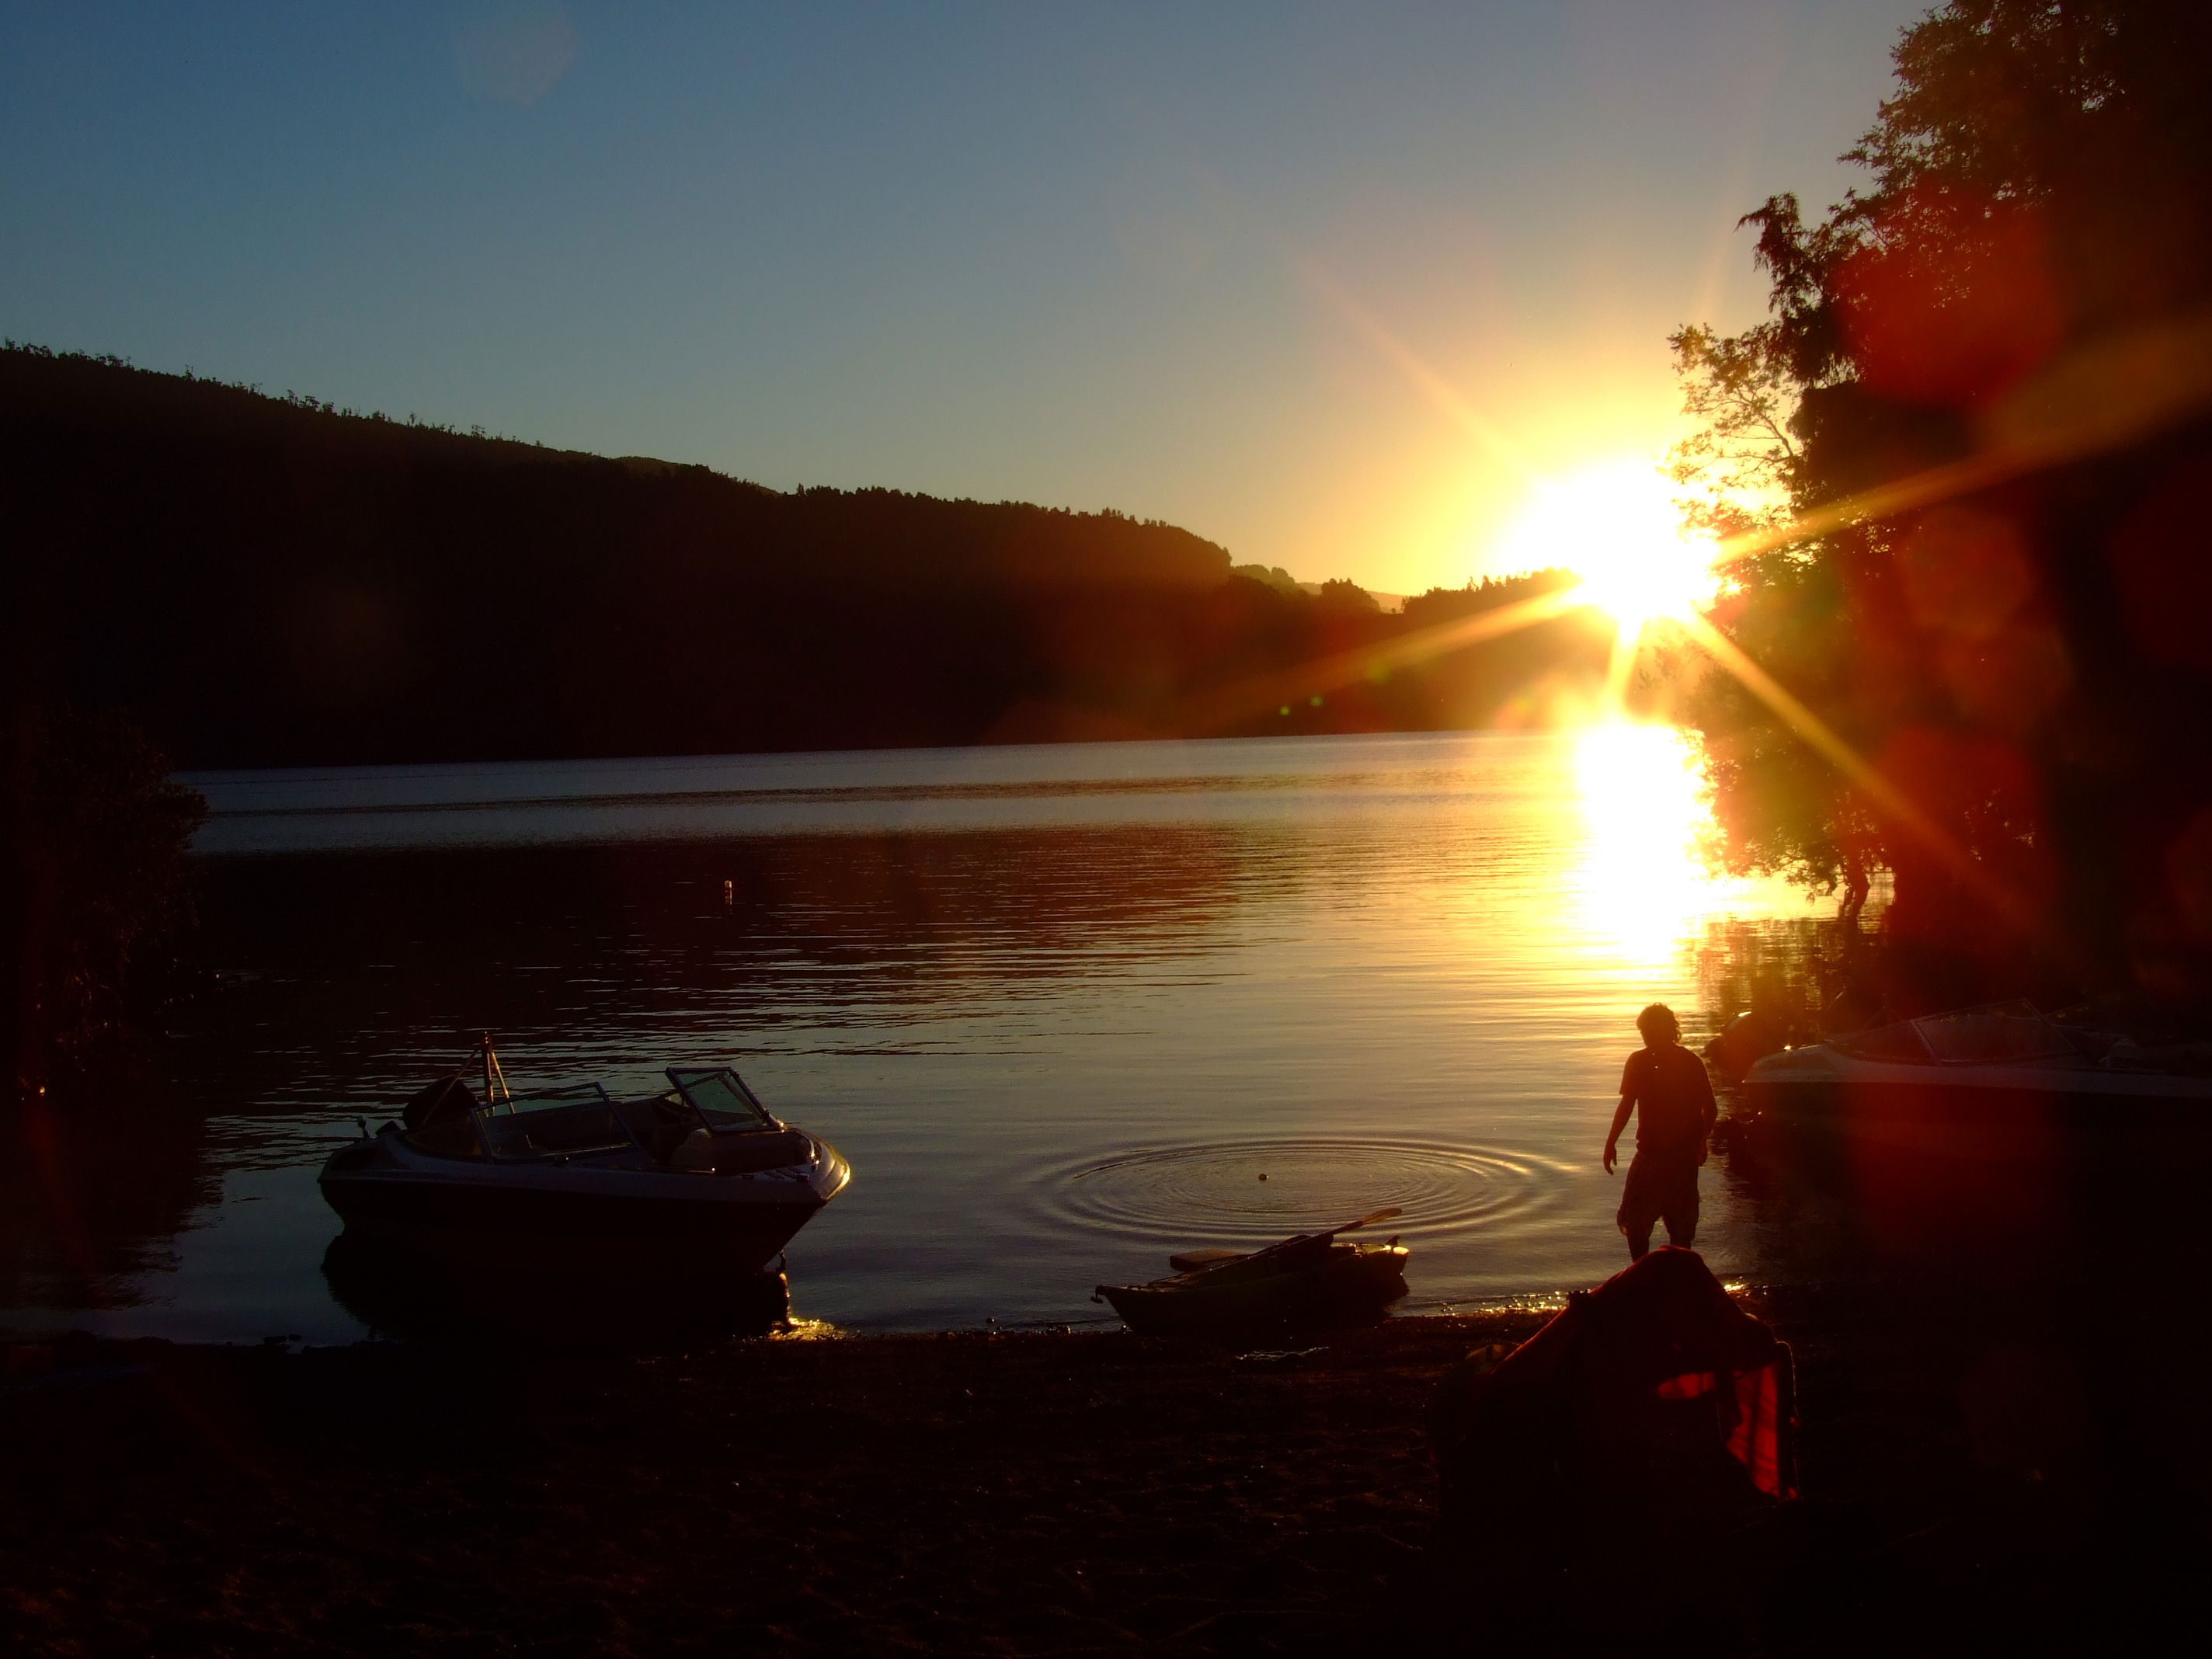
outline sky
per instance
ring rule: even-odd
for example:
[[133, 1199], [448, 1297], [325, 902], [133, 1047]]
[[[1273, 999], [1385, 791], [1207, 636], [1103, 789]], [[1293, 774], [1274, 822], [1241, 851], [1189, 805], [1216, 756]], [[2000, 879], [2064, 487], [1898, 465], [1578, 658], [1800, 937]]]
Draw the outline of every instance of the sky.
[[1664, 451], [1680, 422], [1665, 336], [1681, 322], [1753, 323], [1765, 295], [1737, 217], [1782, 189], [1824, 208], [1853, 178], [1835, 159], [1875, 118], [1895, 39], [1923, 0], [1461, 0], [1461, 3], [0, 3], [0, 336], [592, 452], [697, 462], [772, 486], [872, 486], [1167, 519], [1258, 562], [1396, 593], [1457, 584], [1513, 563], [1512, 527], [1542, 480]]

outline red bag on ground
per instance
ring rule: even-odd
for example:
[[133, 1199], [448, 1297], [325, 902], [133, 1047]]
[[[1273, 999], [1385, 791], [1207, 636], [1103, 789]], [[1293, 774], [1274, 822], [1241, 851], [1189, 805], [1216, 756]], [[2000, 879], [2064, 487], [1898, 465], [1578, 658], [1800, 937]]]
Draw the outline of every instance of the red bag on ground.
[[1776, 1501], [1796, 1497], [1794, 1376], [1790, 1352], [1762, 1322], [1738, 1308], [1694, 1251], [1662, 1247], [1591, 1291], [1571, 1296], [1568, 1307], [1486, 1374], [1468, 1364], [1447, 1373], [1431, 1424], [1449, 1526], [1491, 1533], [1519, 1551], [1574, 1547], [1595, 1532], [1638, 1528], [1656, 1516], [1680, 1522], [1723, 1524]]

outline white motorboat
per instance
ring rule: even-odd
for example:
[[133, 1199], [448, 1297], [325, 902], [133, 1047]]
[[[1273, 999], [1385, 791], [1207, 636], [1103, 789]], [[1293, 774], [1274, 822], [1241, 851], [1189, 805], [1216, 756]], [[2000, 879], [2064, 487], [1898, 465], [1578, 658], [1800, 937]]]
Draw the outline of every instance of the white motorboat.
[[1829, 1133], [1855, 1142], [1999, 1162], [2039, 1159], [2106, 1133], [2212, 1122], [2212, 1077], [2152, 1068], [2129, 1042], [2055, 1022], [2022, 1000], [1923, 1017], [1767, 1055], [1750, 1066], [1740, 1094], [1750, 1117], [1795, 1131]]
[[671, 1066], [666, 1093], [618, 1101], [596, 1081], [510, 1092], [487, 1039], [482, 1097], [456, 1073], [420, 1092], [396, 1121], [333, 1153], [319, 1176], [324, 1196], [353, 1231], [415, 1245], [508, 1248], [592, 1260], [647, 1251], [669, 1266], [740, 1274], [759, 1273], [810, 1218], [850, 1183], [850, 1165], [825, 1140], [777, 1120], [728, 1066]]

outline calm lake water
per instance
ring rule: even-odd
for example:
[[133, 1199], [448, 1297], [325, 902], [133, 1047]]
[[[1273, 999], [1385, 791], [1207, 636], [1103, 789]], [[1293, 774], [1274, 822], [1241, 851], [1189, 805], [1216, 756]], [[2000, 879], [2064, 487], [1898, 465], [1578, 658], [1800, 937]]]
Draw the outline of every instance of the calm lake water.
[[[643, 1092], [669, 1062], [732, 1060], [779, 1114], [828, 1138], [853, 1161], [855, 1182], [793, 1242], [788, 1265], [797, 1313], [864, 1331], [1108, 1321], [1090, 1287], [1162, 1273], [1170, 1249], [1260, 1241], [1397, 1204], [1415, 1310], [1557, 1296], [1626, 1262], [1611, 1218], [1620, 1188], [1597, 1158], [1638, 1007], [1668, 1000], [1698, 1036], [1718, 1018], [1729, 953], [1818, 914], [1788, 889], [1710, 878], [1693, 849], [1702, 816], [1680, 738], [1663, 728], [1602, 727], [1580, 732], [1409, 735], [229, 774], [195, 776], [216, 811], [199, 841], [208, 945], [224, 979], [161, 1045], [128, 1135], [72, 1142], [45, 1178], [75, 1197], [0, 1238], [0, 1328], [342, 1342], [382, 1323], [331, 1288], [324, 1258], [338, 1227], [315, 1189], [315, 1169], [357, 1113], [380, 1121], [490, 1029], [516, 1087], [586, 1075]], [[1782, 1272], [1781, 1246], [1717, 1159], [1705, 1174], [1705, 1253], [1725, 1273]]]

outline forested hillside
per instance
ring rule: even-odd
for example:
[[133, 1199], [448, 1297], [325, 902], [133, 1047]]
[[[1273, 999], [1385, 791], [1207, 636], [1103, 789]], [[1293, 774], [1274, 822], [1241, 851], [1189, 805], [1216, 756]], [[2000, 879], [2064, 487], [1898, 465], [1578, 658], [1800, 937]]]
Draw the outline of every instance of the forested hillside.
[[868, 489], [775, 492], [698, 467], [592, 456], [385, 418], [99, 359], [12, 346], [0, 353], [0, 439], [9, 457], [9, 665], [15, 694], [123, 708], [185, 767], [884, 746], [1126, 736], [1417, 728], [1484, 723], [1540, 678], [1595, 673], [1606, 635], [1586, 617], [1563, 618], [1502, 641], [1309, 690], [1298, 674], [1410, 631], [1559, 583], [1556, 574], [1426, 596], [1401, 617], [1232, 574], [1229, 551], [1169, 524]]

